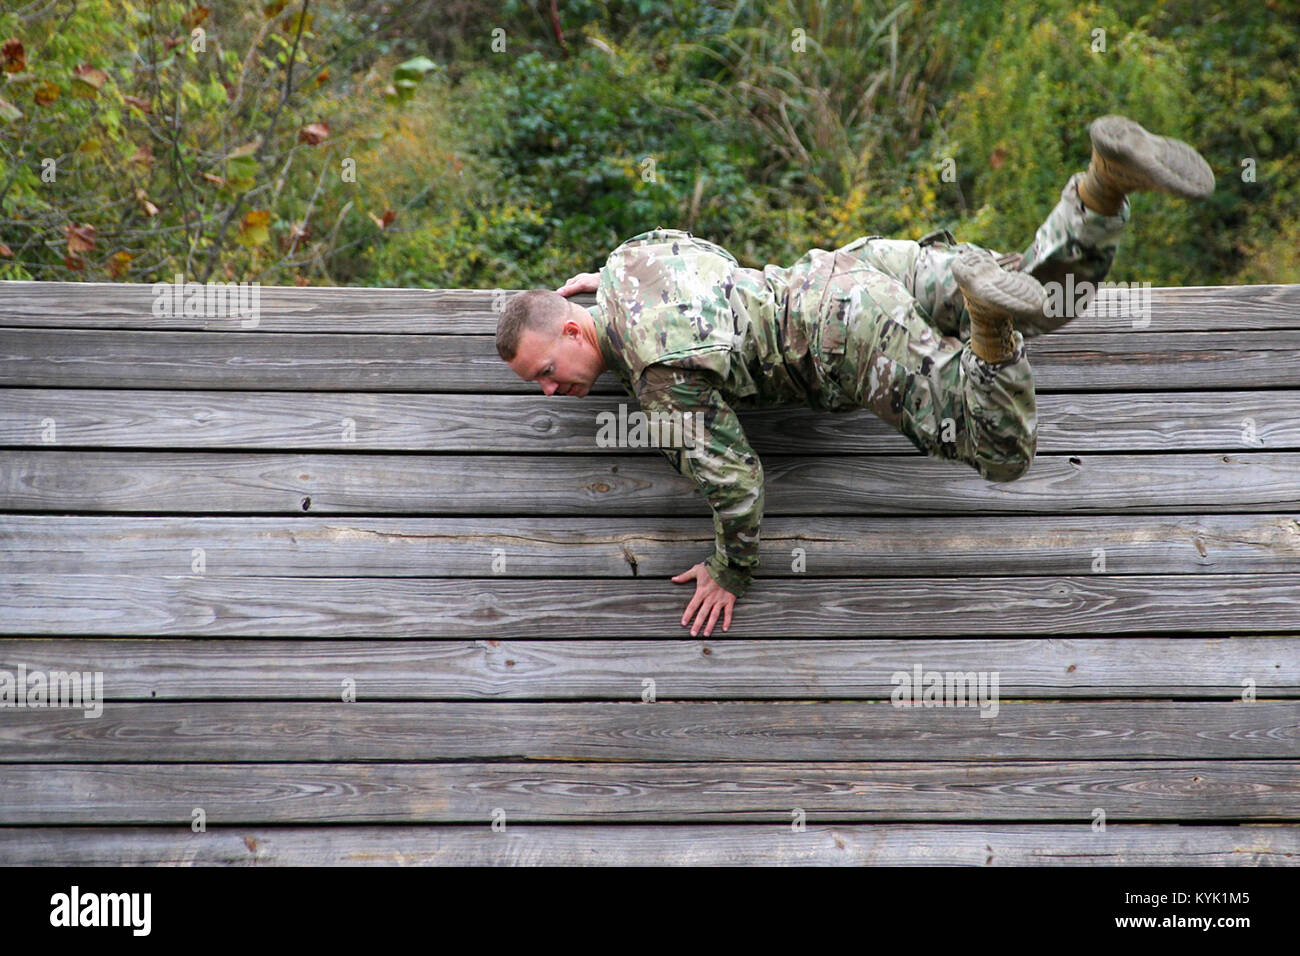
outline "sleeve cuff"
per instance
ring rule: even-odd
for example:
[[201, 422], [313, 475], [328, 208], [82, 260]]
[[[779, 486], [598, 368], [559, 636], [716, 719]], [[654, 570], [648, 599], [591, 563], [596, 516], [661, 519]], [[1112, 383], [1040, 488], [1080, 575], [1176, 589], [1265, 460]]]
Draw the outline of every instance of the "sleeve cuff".
[[736, 597], [742, 597], [749, 587], [752, 581], [752, 573], [747, 569], [737, 568], [729, 565], [715, 552], [705, 562], [707, 570], [717, 583]]

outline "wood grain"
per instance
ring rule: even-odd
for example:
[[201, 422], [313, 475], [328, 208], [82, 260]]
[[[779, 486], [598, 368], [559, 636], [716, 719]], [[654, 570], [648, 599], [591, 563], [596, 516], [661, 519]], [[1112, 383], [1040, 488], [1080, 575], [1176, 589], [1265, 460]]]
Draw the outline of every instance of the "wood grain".
[[[658, 452], [611, 456], [403, 455], [18, 450], [0, 455], [0, 510], [160, 513], [375, 514], [604, 516], [701, 516], [709, 524], [710, 508], [690, 479], [672, 470]], [[1300, 452], [1152, 454], [1040, 455], [1015, 482], [988, 482], [966, 463], [919, 456], [770, 456], [763, 460], [766, 515], [847, 515], [1015, 513], [1060, 514], [1135, 512], [1300, 512]]]
[[1239, 701], [1249, 680], [1259, 698], [1300, 696], [1300, 636], [1159, 637], [1140, 633], [1122, 638], [815, 639], [531, 640], [343, 640], [0, 638], [0, 668], [16, 674], [19, 663], [34, 671], [100, 671], [106, 700], [339, 700], [344, 680], [354, 680], [362, 701], [436, 700], [455, 701], [627, 700], [640, 695], [645, 677], [652, 674], [658, 692], [669, 700], [887, 699], [897, 685], [891, 678], [899, 671], [997, 671], [1005, 699], [1078, 699], [1076, 715], [1087, 720], [1092, 698], [1219, 698]]
[[804, 810], [808, 823], [1000, 821], [1072, 822], [1086, 832], [1099, 806], [1110, 823], [1182, 820], [1250, 822], [1291, 822], [1300, 796], [1300, 762], [1270, 760], [1225, 761], [1075, 761], [935, 763], [614, 763], [590, 762], [412, 763], [32, 764], [0, 766], [0, 824], [110, 825], [167, 823], [188, 828], [195, 807], [205, 810], [208, 825], [410, 823], [477, 823], [488, 833], [494, 809], [504, 811], [506, 823], [557, 822], [656, 823], [759, 822], [791, 824], [794, 809]]
[[[0, 388], [0, 445], [34, 447], [168, 448], [266, 450], [386, 451], [626, 454], [596, 443], [604, 416], [629, 415], [639, 404], [627, 396], [593, 396], [580, 403], [544, 396], [314, 392]], [[1300, 447], [1300, 391], [1232, 391], [1043, 394], [1038, 397], [1038, 453], [1223, 450], [1262, 451]], [[830, 415], [809, 408], [788, 407], [740, 413], [745, 432], [758, 454], [919, 454], [906, 437], [867, 410]]]
[[[446, 334], [493, 334], [498, 319], [494, 306], [516, 290], [502, 290], [262, 286], [259, 290], [259, 330], [282, 332], [357, 332], [415, 333], [433, 330]], [[4, 281], [0, 283], [0, 326], [130, 329], [218, 330], [240, 327], [237, 319], [153, 315], [155, 296], [152, 284]], [[1201, 331], [1219, 329], [1300, 329], [1300, 285], [1154, 287], [1150, 290], [1149, 332]], [[1113, 307], [1123, 301], [1113, 292], [1102, 292], [1096, 305], [1052, 334], [1056, 336], [1081, 332], [1133, 330], [1133, 317]], [[583, 294], [571, 299], [587, 308], [595, 304], [595, 296]], [[748, 263], [760, 269], [765, 263]]]
[[[492, 343], [503, 290], [262, 288], [259, 320], [154, 316], [149, 285], [0, 282], [0, 660], [0, 670], [102, 671], [106, 704], [96, 720], [75, 709], [0, 708], [0, 865], [634, 864], [1297, 865], [1300, 854], [1300, 285], [1153, 289], [1150, 323], [1094, 312], [1028, 344], [1038, 394], [1039, 454], [1028, 474], [1009, 484], [986, 483], [968, 465], [928, 458], [866, 410], [834, 416], [794, 407], [741, 413], [767, 476], [762, 568], [730, 631], [692, 638], [678, 623], [690, 591], [667, 580], [713, 548], [707, 504], [658, 455], [596, 446], [597, 414], [637, 407], [606, 374], [585, 403], [545, 399], [501, 362]], [[892, 707], [896, 673], [912, 670], [998, 673], [999, 710]], [[208, 813], [208, 833], [189, 831], [195, 806]], [[807, 831], [791, 832], [793, 809], [807, 813]], [[497, 809], [509, 820], [504, 834], [487, 826]], [[344, 681], [355, 682], [356, 703], [340, 701]], [[639, 700], [649, 677], [658, 702]]]
[[[198, 548], [207, 572], [223, 575], [333, 577], [479, 577], [491, 574], [498, 551], [505, 560], [502, 577], [670, 577], [693, 564], [713, 546], [713, 528], [707, 519], [622, 516], [553, 518], [517, 516], [425, 518], [421, 517], [195, 516], [0, 514], [0, 571], [12, 573], [164, 575], [191, 572]], [[960, 576], [1047, 574], [1165, 574], [1281, 573], [1300, 571], [1300, 521], [1288, 514], [1110, 515], [1009, 515], [770, 517], [763, 521], [758, 578]], [[802, 565], [793, 560], [801, 548]]]
[[1300, 826], [1285, 824], [1186, 827], [1173, 824], [1120, 824], [1099, 831], [1081, 825], [885, 824], [827, 825], [812, 823], [798, 833], [787, 823], [653, 826], [629, 824], [510, 825], [501, 833], [484, 826], [384, 826], [216, 827], [194, 834], [189, 827], [0, 828], [0, 865], [19, 866], [582, 866], [597, 863], [621, 866], [1207, 866], [1294, 866], [1300, 863]]
[[19, 708], [0, 712], [0, 763], [296, 761], [310, 762], [555, 760], [752, 762], [785, 761], [1224, 759], [1300, 759], [1300, 708], [1295, 701], [1219, 702], [1193, 701], [1025, 703], [998, 699], [996, 709], [983, 710], [970, 693], [962, 706], [898, 706], [889, 699], [856, 702], [674, 701], [672, 683], [656, 679], [657, 703], [642, 703], [643, 681], [634, 679], [622, 686], [622, 702], [522, 703], [373, 703], [384, 687], [356, 683], [357, 702], [343, 703], [340, 683], [333, 703], [233, 702], [176, 703], [149, 701], [106, 704], [98, 718], [70, 708]]
[[[579, 582], [475, 579], [415, 579], [93, 575], [0, 574], [0, 594], [6, 594], [5, 635], [85, 635], [102, 636], [479, 638], [686, 637], [690, 632], [679, 622], [692, 592], [669, 581], [584, 580]], [[1227, 628], [1238, 634], [1300, 629], [1300, 574], [1162, 575], [990, 578], [918, 578], [790, 581], [770, 580], [753, 587], [727, 633], [716, 627], [713, 637], [872, 637], [1043, 634], [1195, 633]]]
[[[284, 390], [538, 394], [538, 385], [521, 379], [497, 356], [491, 336], [384, 334], [361, 332], [345, 334], [289, 333], [255, 331], [183, 332], [0, 328], [0, 386], [82, 388]], [[1163, 332], [1136, 331], [1043, 336], [1032, 339], [1028, 349], [1037, 389], [1056, 390], [1300, 388], [1300, 328], [1263, 331]], [[596, 381], [592, 394], [626, 394], [609, 371]]]

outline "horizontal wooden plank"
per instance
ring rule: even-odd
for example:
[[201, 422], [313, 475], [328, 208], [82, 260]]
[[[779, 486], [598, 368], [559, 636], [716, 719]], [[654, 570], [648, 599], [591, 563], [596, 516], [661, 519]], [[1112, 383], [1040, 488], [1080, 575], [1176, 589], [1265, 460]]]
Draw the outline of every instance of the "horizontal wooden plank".
[[[622, 450], [597, 444], [603, 422], [639, 409], [628, 396], [594, 396], [579, 405], [541, 396], [494, 395], [141, 390], [14, 388], [0, 390], [0, 445], [37, 447], [204, 448], [288, 450], [478, 452], [618, 454]], [[1153, 393], [1045, 394], [1038, 398], [1038, 453], [1117, 451], [1263, 450], [1300, 447], [1300, 391], [1256, 391], [1225, 393]], [[829, 415], [809, 408], [789, 407], [741, 413], [746, 433], [758, 454], [919, 453], [906, 437], [868, 410]]]
[[1289, 824], [1190, 827], [1173, 824], [1118, 824], [1099, 830], [1077, 825], [881, 824], [837, 825], [812, 824], [797, 832], [788, 824], [644, 825], [511, 825], [499, 832], [483, 826], [357, 826], [254, 828], [213, 827], [196, 834], [188, 827], [0, 828], [0, 865], [19, 866], [632, 866], [1286, 866], [1300, 865], [1300, 826]]
[[964, 764], [959, 773], [944, 763], [558, 763], [455, 763], [87, 765], [0, 765], [0, 824], [83, 825], [156, 824], [190, 825], [194, 808], [202, 808], [209, 826], [281, 823], [479, 823], [487, 832], [495, 810], [504, 811], [506, 824], [536, 822], [791, 822], [793, 810], [803, 810], [808, 822], [1071, 821], [1086, 830], [1099, 806], [1109, 822], [1174, 820], [1295, 822], [1300, 813], [1300, 762], [1243, 760], [1158, 762], [1145, 761], [1001, 762]]
[[[420, 513], [426, 515], [710, 515], [707, 503], [690, 479], [675, 472], [658, 452], [605, 456], [403, 455], [41, 450], [20, 449], [0, 452], [0, 510], [162, 513]], [[763, 460], [766, 515], [903, 514], [1156, 512], [1161, 513], [1291, 511], [1300, 509], [1300, 453], [1249, 452], [1154, 455], [1040, 455], [1023, 477], [1011, 482], [988, 482], [966, 463], [922, 456], [768, 457]]]
[[[586, 580], [565, 585], [552, 580], [317, 578], [271, 577], [84, 575], [0, 574], [4, 634], [13, 636], [410, 637], [536, 638], [685, 637], [690, 631], [679, 622], [693, 591], [666, 580]], [[725, 637], [861, 637], [1133, 633], [1156, 631], [1179, 633], [1300, 631], [1300, 575], [1292, 574], [995, 577], [990, 579], [914, 578], [758, 582], [746, 595]], [[713, 636], [725, 636], [719, 621]]]
[[[444, 334], [488, 334], [495, 331], [496, 315], [492, 305], [516, 290], [485, 290], [339, 287], [281, 287], [257, 285], [256, 329], [268, 332], [318, 333], [327, 332], [424, 333], [432, 329]], [[169, 280], [166, 304], [153, 284], [4, 281], [0, 283], [0, 325], [23, 327], [104, 329], [225, 331], [243, 329], [246, 318], [229, 306], [222, 307], [214, 289], [214, 307], [206, 308], [206, 287], [204, 315], [184, 315], [164, 306], [175, 303], [175, 285]], [[1263, 315], [1285, 312], [1286, 299], [1265, 291], [1271, 287], [1242, 287], [1262, 290], [1249, 298], [1261, 304]], [[581, 295], [572, 300], [587, 306], [596, 304], [594, 295]], [[251, 285], [243, 293], [241, 304], [253, 304]], [[1152, 289], [1153, 310], [1158, 297]]]
[[[415, 333], [433, 328], [442, 333], [491, 334], [497, 325], [493, 305], [514, 290], [489, 290], [258, 286], [258, 328], [265, 331], [300, 332], [352, 332], [360, 328], [370, 332]], [[205, 316], [154, 315], [156, 295], [152, 284], [0, 281], [0, 325], [35, 327], [206, 330], [238, 329], [242, 320], [215, 309]], [[1300, 329], [1300, 285], [1249, 285], [1237, 286], [1163, 287], [1150, 289], [1150, 311], [1145, 328], [1152, 332], [1228, 329]], [[1133, 330], [1134, 315], [1119, 293], [1103, 291], [1091, 308], [1053, 334]], [[592, 294], [572, 298], [585, 307], [596, 303]]]
[[101, 671], [105, 701], [266, 699], [338, 701], [344, 680], [354, 681], [361, 700], [585, 700], [639, 697], [646, 676], [654, 677], [657, 695], [670, 700], [888, 698], [897, 685], [892, 676], [920, 665], [923, 671], [998, 672], [1002, 698], [1151, 697], [1240, 699], [1249, 680], [1259, 698], [1300, 696], [1300, 637], [1163, 638], [1140, 635], [1131, 638], [790, 640], [696, 639], [665, 640], [283, 641], [274, 640], [25, 638], [0, 640], [0, 668], [16, 675], [20, 664], [30, 672]]
[[0, 710], [0, 763], [475, 761], [498, 760], [703, 761], [907, 761], [1300, 758], [1300, 708], [1295, 701], [1219, 702], [1195, 701], [1007, 702], [986, 673], [980, 687], [962, 685], [956, 706], [920, 705], [922, 687], [915, 688], [917, 703], [902, 708], [889, 700], [851, 702], [671, 701], [672, 685], [655, 683], [658, 703], [642, 703], [643, 681], [628, 681], [622, 689], [623, 703], [401, 703], [367, 702], [381, 687], [356, 686], [357, 702], [343, 704], [341, 683], [334, 703], [274, 702], [110, 702], [97, 708], [27, 707]]
[[[467, 391], [538, 392], [537, 385], [520, 380], [497, 355], [490, 339], [482, 336], [350, 334], [295, 334], [252, 332], [132, 332], [0, 329], [0, 384], [12, 386], [271, 389], [309, 389], [323, 391]], [[601, 391], [618, 392], [618, 381], [608, 372], [598, 384]]]
[[[281, 333], [256, 331], [172, 332], [0, 328], [0, 385], [71, 388], [278, 389], [323, 391], [450, 392], [537, 394], [538, 386], [520, 379], [497, 355], [491, 336]], [[1185, 389], [1292, 388], [1300, 386], [1300, 328], [1265, 331], [1207, 332], [1122, 332], [1040, 336], [1030, 341], [1029, 352], [1037, 390]], [[615, 376], [607, 372], [594, 384], [594, 394], [623, 394]]]
[[[88, 573], [175, 574], [193, 570], [198, 548], [206, 571], [223, 575], [337, 577], [481, 577], [492, 573], [494, 562], [505, 577], [669, 577], [694, 564], [713, 547], [713, 528], [707, 518], [568, 517], [559, 527], [552, 518], [501, 516], [481, 518], [394, 518], [293, 516], [185, 516], [0, 514], [0, 570], [12, 573], [81, 574]], [[999, 516], [767, 517], [761, 530], [759, 578], [849, 576], [897, 577], [943, 575], [1268, 573], [1295, 572], [1300, 565], [1300, 522], [1289, 514], [1113, 515], [1009, 515]]]

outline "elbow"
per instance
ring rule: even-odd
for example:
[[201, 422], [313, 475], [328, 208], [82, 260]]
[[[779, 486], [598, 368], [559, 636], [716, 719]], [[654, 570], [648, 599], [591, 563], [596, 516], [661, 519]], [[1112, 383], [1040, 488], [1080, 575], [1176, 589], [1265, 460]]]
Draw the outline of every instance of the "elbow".
[[985, 480], [998, 483], [1006, 483], [1019, 479], [1028, 471], [1032, 463], [1032, 458], [1025, 458], [992, 464], [981, 464], [980, 473]]

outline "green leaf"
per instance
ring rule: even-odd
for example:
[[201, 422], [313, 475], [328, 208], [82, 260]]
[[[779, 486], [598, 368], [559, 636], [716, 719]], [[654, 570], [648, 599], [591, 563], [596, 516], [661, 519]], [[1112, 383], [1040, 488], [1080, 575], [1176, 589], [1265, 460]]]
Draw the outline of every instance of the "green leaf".
[[407, 61], [395, 68], [394, 75], [394, 80], [408, 80], [417, 81], [423, 78], [425, 74], [436, 67], [435, 63], [427, 57], [420, 56]]
[[242, 192], [252, 188], [255, 184], [258, 164], [255, 158], [251, 156], [233, 156], [227, 159], [225, 179], [227, 187], [236, 192]]
[[399, 101], [406, 101], [411, 97], [416, 87], [428, 72], [436, 68], [436, 64], [427, 57], [420, 56], [407, 61], [395, 68], [393, 76], [393, 85]]

